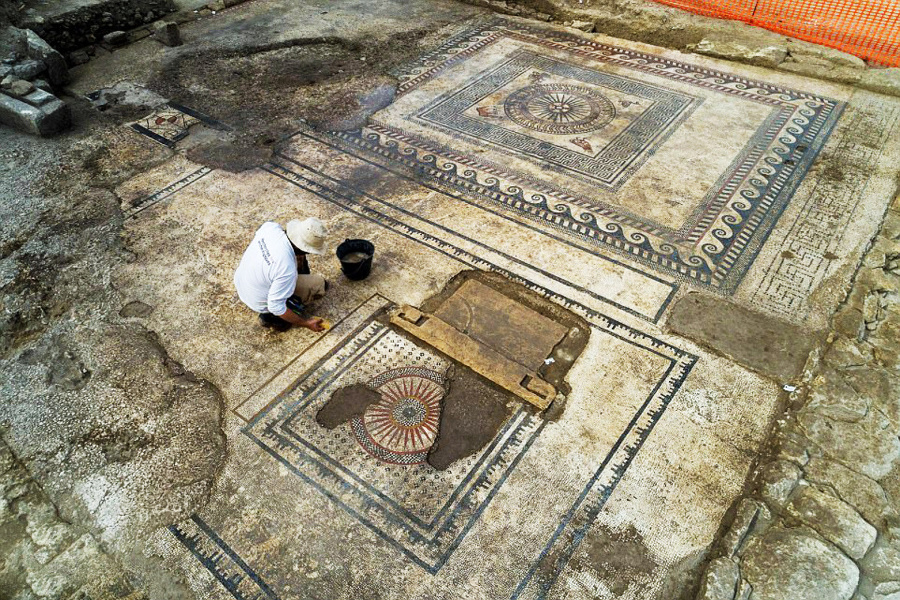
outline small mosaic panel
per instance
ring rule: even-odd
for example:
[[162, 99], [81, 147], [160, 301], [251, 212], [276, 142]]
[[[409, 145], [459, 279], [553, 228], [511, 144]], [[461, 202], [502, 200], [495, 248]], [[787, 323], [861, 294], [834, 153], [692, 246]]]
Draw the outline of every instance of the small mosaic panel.
[[131, 124], [133, 130], [173, 149], [176, 143], [186, 137], [189, 133], [189, 128], [199, 123], [203, 123], [215, 129], [230, 130], [228, 126], [198, 111], [171, 101], [168, 105], [141, 119]]
[[187, 136], [190, 127], [200, 122], [200, 120], [192, 116], [171, 108], [167, 108], [155, 112], [133, 124], [132, 128], [141, 133], [171, 147], [178, 141]]
[[[362, 328], [342, 347], [281, 396], [246, 427], [244, 433], [298, 475], [398, 547], [421, 567], [435, 573], [445, 562], [473, 522], [481, 514], [515, 463], [542, 429], [542, 422], [519, 408], [504, 425], [493, 442], [480, 452], [460, 460], [441, 472], [423, 463], [437, 432], [439, 408], [448, 362], [375, 321]], [[317, 423], [314, 417], [337, 389], [355, 383], [364, 383], [382, 393], [382, 401], [370, 406], [365, 415], [330, 431]]]

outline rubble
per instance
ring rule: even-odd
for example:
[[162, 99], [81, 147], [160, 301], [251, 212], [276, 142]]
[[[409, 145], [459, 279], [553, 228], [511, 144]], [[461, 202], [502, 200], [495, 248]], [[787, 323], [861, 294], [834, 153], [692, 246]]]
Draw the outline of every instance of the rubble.
[[65, 84], [69, 78], [68, 70], [63, 56], [32, 31], [8, 27], [0, 32], [0, 44], [12, 50], [4, 62], [0, 87], [0, 123], [32, 134], [45, 136], [55, 134], [68, 128], [71, 123], [70, 108], [53, 94], [53, 87]]
[[128, 34], [124, 31], [113, 31], [103, 36], [103, 42], [112, 46], [118, 46], [125, 45], [128, 41]]
[[33, 3], [22, 10], [19, 26], [32, 30], [51, 46], [65, 52], [69, 52], [101, 41], [109, 32], [127, 31], [148, 23], [175, 11], [175, 3], [171, 0], [85, 0], [78, 2], [61, 2]]

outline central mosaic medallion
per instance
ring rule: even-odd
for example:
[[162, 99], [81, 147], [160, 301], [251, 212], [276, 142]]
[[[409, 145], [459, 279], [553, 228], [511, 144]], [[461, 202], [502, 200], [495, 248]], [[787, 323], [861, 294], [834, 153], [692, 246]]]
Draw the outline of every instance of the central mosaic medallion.
[[581, 86], [561, 84], [538, 84], [525, 87], [509, 95], [504, 103], [505, 114], [515, 123], [540, 132], [558, 135], [565, 135], [583, 133], [596, 130], [608, 124], [616, 115], [615, 107], [610, 100], [597, 91]]
[[437, 437], [440, 414], [440, 402], [444, 394], [443, 375], [423, 367], [407, 367], [387, 371], [375, 377], [368, 385], [381, 394], [381, 400], [368, 408], [361, 417], [355, 417], [350, 424], [358, 442], [368, 453], [385, 462], [405, 465], [420, 464], [426, 461], [429, 450]]

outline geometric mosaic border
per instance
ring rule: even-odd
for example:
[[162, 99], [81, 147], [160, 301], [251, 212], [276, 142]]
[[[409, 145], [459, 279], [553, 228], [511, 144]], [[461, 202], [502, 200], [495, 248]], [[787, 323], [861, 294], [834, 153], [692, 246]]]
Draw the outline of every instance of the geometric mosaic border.
[[685, 226], [675, 231], [621, 210], [505, 168], [476, 156], [466, 155], [375, 118], [362, 130], [332, 133], [336, 138], [366, 151], [369, 155], [467, 195], [471, 199], [499, 207], [581, 239], [598, 250], [611, 251], [693, 283], [727, 294], [734, 292], [792, 196], [820, 152], [846, 105], [842, 102], [636, 51], [606, 45], [567, 33], [495, 19], [467, 31], [399, 73], [401, 95], [502, 39], [512, 39], [597, 62], [644, 72], [771, 107], [771, 114], [705, 199], [702, 206]]
[[[518, 275], [491, 262], [481, 255], [460, 248], [442, 237], [435, 237], [411, 224], [414, 219], [426, 223], [440, 231], [447, 231], [479, 248], [489, 248], [483, 243], [429, 220], [422, 214], [413, 215], [397, 204], [354, 187], [352, 182], [344, 182], [328, 175], [318, 168], [301, 162], [277, 152], [275, 160], [264, 169], [326, 200], [358, 214], [418, 243], [422, 243], [472, 268], [497, 272], [526, 286], [528, 282]], [[491, 249], [513, 263], [520, 264], [548, 279], [558, 282], [596, 300], [647, 321], [657, 323], [678, 291], [679, 285], [607, 256], [599, 257], [618, 266], [636, 272], [670, 289], [654, 313], [646, 314], [566, 280], [553, 273], [523, 262], [513, 256]], [[294, 134], [328, 146], [400, 177], [408, 177], [388, 164], [383, 165], [369, 157], [361, 155], [332, 136], [325, 136], [307, 128]], [[570, 308], [575, 306], [568, 297], [551, 292], [542, 286], [539, 293], [552, 295], [553, 301]], [[583, 245], [574, 244], [572, 239], [565, 236], [553, 236], [554, 240], [586, 251]], [[472, 203], [465, 197], [448, 189], [447, 194], [460, 201]], [[441, 191], [438, 187], [412, 179], [425, 188]], [[392, 218], [388, 212], [399, 214], [401, 219]]]

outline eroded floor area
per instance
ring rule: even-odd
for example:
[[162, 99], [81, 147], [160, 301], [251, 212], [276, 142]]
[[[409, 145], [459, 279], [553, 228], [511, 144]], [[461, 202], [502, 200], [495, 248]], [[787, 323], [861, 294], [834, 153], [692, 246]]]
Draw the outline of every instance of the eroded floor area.
[[[207, 500], [175, 523], [138, 540], [139, 554], [195, 598], [679, 598], [691, 591], [696, 571], [761, 450], [783, 398], [782, 387], [799, 377], [806, 349], [818, 340], [892, 197], [900, 158], [899, 101], [867, 92], [541, 25], [472, 12], [426, 37], [416, 57], [392, 67], [390, 91], [362, 93], [357, 121], [293, 122], [280, 142], [242, 138], [238, 115], [217, 113], [195, 86], [190, 101], [121, 125], [122, 133], [171, 155], [116, 187], [130, 260], [116, 265], [109, 279], [121, 295], [120, 319], [154, 331], [181, 377], [209, 381], [222, 397], [225, 458]], [[266, 331], [237, 297], [232, 282], [235, 265], [260, 223], [315, 215], [326, 224], [332, 249], [343, 239], [365, 238], [376, 246], [371, 276], [359, 282], [345, 279], [333, 254], [310, 260], [332, 285], [312, 310], [332, 323], [327, 333]], [[419, 307], [561, 393], [550, 408], [542, 411], [449, 351], [443, 352], [390, 320], [402, 306]], [[326, 407], [349, 386], [363, 386], [379, 395], [344, 414]], [[105, 504], [104, 538], [127, 536], [129, 505]], [[262, 164], [241, 171], [234, 157], [253, 148]], [[87, 90], [113, 86], [101, 73], [78, 84]], [[401, 8], [390, 4], [378, 19], [399, 18]], [[491, 309], [507, 301], [503, 322]], [[773, 361], [773, 348], [789, 358]]]

